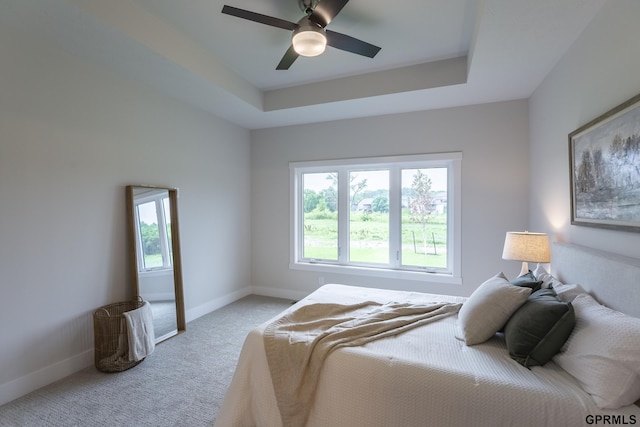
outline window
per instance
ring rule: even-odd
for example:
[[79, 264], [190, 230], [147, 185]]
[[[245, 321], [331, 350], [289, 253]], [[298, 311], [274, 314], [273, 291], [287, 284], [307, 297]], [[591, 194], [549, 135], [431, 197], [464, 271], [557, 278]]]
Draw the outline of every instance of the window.
[[138, 252], [138, 268], [140, 272], [172, 268], [171, 223], [168, 194], [166, 190], [152, 192], [143, 196], [136, 196], [135, 203], [136, 231], [140, 248]]
[[460, 207], [461, 153], [440, 154], [290, 163], [292, 190], [292, 217], [291, 268], [373, 275], [420, 280], [434, 280], [460, 284]]

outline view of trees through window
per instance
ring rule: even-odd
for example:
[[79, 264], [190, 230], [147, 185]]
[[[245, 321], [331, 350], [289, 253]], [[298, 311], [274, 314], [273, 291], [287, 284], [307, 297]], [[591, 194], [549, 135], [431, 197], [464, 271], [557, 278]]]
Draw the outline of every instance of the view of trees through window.
[[171, 266], [171, 224], [170, 211], [168, 206], [169, 200], [167, 196], [142, 203], [136, 204], [138, 220], [138, 231], [140, 235], [142, 258], [142, 262], [141, 269], [148, 270], [160, 268], [167, 268]]
[[379, 170], [377, 171], [365, 171], [349, 172], [350, 198], [349, 224], [350, 230], [349, 237], [349, 261], [360, 263], [374, 263], [389, 264], [389, 170]]
[[[395, 189], [391, 187], [391, 169], [367, 170], [351, 170], [345, 176], [348, 180], [348, 186], [339, 187], [338, 172], [331, 171], [307, 173], [302, 173], [303, 197], [303, 257], [309, 259], [335, 261], [339, 260], [339, 188], [348, 188], [348, 262], [356, 264], [399, 264], [410, 267], [447, 269], [447, 168], [438, 168], [408, 168], [399, 170], [399, 183]], [[396, 215], [398, 230], [391, 226], [390, 198], [393, 191], [398, 200]], [[398, 236], [400, 249], [395, 253], [389, 249], [394, 234]]]

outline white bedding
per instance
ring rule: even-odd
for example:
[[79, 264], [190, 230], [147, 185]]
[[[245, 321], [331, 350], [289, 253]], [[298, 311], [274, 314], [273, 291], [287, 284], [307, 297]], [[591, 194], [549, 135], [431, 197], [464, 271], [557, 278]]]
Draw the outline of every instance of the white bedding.
[[[452, 316], [398, 335], [369, 343], [361, 347], [341, 348], [331, 353], [327, 358], [318, 383], [316, 398], [310, 410], [309, 426], [327, 427], [452, 426], [472, 425], [477, 426], [511, 425], [524, 426], [582, 426], [595, 423], [595, 415], [617, 416], [618, 424], [640, 422], [640, 407], [630, 406], [613, 411], [599, 409], [591, 397], [578, 386], [575, 380], [553, 362], [529, 370], [509, 358], [503, 339], [498, 335], [485, 343], [469, 347], [455, 337], [456, 316]], [[215, 427], [247, 426], [282, 426], [267, 363], [262, 336], [268, 322], [250, 332], [245, 342], [234, 377], [216, 421]], [[410, 302], [464, 302], [465, 298], [419, 293], [393, 291], [337, 285], [326, 285], [291, 307], [290, 311], [308, 303], [329, 302], [356, 303], [364, 300]]]

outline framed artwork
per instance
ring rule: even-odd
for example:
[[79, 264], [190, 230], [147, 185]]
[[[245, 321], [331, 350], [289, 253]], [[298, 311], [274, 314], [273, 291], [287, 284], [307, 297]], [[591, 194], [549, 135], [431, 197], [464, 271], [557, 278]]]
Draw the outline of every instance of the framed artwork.
[[571, 224], [578, 225], [640, 232], [640, 95], [637, 95], [599, 117], [579, 128], [569, 134], [569, 147], [571, 202]]

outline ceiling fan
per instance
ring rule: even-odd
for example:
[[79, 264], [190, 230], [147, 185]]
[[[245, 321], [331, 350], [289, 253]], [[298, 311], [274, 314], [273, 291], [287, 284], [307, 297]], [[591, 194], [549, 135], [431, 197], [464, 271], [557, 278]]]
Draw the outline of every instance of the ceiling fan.
[[316, 56], [323, 53], [327, 45], [345, 51], [372, 58], [379, 52], [381, 48], [344, 34], [332, 31], [325, 28], [350, 0], [298, 0], [299, 6], [306, 15], [296, 23], [230, 6], [224, 5], [222, 9], [222, 13], [264, 24], [292, 31], [292, 43], [275, 69], [280, 70], [287, 70], [299, 56]]

